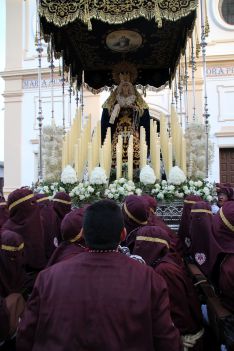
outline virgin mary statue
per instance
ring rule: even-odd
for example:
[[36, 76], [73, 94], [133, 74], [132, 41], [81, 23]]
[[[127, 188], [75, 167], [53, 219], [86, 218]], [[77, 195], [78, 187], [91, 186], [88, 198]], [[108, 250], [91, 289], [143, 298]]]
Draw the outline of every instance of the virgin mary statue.
[[127, 150], [128, 146], [128, 140], [131, 134], [133, 137], [133, 150], [134, 148], [133, 162], [134, 168], [138, 168], [140, 159], [139, 147], [140, 145], [140, 127], [143, 126], [146, 131], [146, 141], [149, 148], [150, 132], [150, 118], [148, 106], [133, 84], [137, 76], [136, 68], [132, 65], [127, 63], [123, 63], [116, 66], [113, 75], [114, 79], [118, 85], [103, 105], [103, 111], [101, 120], [102, 142], [104, 141], [106, 133], [108, 127], [111, 127], [112, 145], [112, 165], [115, 166], [116, 162], [116, 147], [119, 133], [123, 138], [123, 162], [127, 162], [128, 158]]

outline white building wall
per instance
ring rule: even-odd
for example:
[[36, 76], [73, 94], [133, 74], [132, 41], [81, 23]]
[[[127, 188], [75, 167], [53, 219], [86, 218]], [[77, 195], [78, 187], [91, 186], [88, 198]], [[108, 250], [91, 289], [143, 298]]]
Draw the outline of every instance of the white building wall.
[[234, 148], [234, 25], [230, 25], [225, 22], [220, 13], [219, 8], [220, 0], [215, 0], [213, 1], [208, 1], [208, 14], [210, 29], [209, 37], [207, 39], [208, 44], [207, 49], [207, 89], [209, 113], [210, 115], [209, 119], [211, 128], [210, 133], [211, 140], [214, 145], [214, 160], [210, 172], [210, 179], [214, 181], [220, 181], [219, 152], [219, 148], [231, 147]]

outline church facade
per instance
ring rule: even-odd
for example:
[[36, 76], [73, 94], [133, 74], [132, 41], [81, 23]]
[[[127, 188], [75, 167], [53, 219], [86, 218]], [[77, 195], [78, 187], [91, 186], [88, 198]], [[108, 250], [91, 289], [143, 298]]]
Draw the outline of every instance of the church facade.
[[[38, 174], [38, 80], [38, 61], [35, 43], [36, 25], [36, 1], [22, 1], [6, 0], [6, 66], [1, 75], [5, 81], [4, 101], [5, 105], [4, 133], [5, 137], [4, 154], [4, 192], [8, 193], [18, 187], [31, 184], [37, 180]], [[234, 183], [234, 53], [234, 22], [228, 16], [224, 0], [207, 1], [207, 8], [210, 30], [207, 40], [206, 54], [207, 66], [207, 86], [210, 132], [210, 139], [214, 146], [214, 158], [209, 171], [210, 180]], [[62, 125], [63, 115], [62, 110], [62, 87], [61, 78], [58, 73], [60, 63], [56, 61], [55, 75], [53, 83], [54, 107], [51, 103], [51, 82], [49, 64], [47, 57], [47, 46], [43, 43], [42, 72], [42, 85], [41, 83], [43, 126], [51, 123], [52, 108], [54, 112], [56, 125]], [[151, 117], [160, 120], [160, 113], [164, 112], [169, 119], [172, 98], [170, 89], [166, 87], [158, 91], [148, 91], [145, 98], [148, 104]], [[101, 116], [103, 103], [108, 95], [107, 91], [95, 96], [86, 89], [84, 95], [84, 117], [91, 113], [93, 128]], [[202, 73], [202, 57], [195, 62], [197, 67], [195, 85], [196, 107], [196, 115], [198, 120], [202, 121], [204, 88]], [[76, 96], [69, 92], [69, 85], [65, 83], [65, 125], [68, 130], [76, 110]], [[189, 70], [188, 99], [190, 104], [189, 119], [192, 120], [192, 90], [191, 73]], [[182, 105], [181, 118], [185, 118], [184, 104]]]

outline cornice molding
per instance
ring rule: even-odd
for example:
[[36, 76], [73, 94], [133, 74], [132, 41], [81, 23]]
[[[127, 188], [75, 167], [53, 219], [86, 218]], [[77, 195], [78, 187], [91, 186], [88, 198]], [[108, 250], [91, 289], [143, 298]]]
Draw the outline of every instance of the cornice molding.
[[[219, 132], [215, 133], [215, 136], [220, 137], [234, 137], [234, 131], [227, 132], [221, 131], [223, 132]], [[233, 145], [232, 146], [233, 148]]]
[[[5, 80], [23, 79], [25, 77], [37, 76], [38, 74], [38, 68], [34, 68], [32, 69], [21, 69], [13, 70], [1, 71], [0, 73], [0, 77], [1, 77]], [[50, 75], [50, 71], [49, 68], [42, 68], [41, 71], [42, 75]], [[56, 70], [55, 68], [55, 73], [57, 73], [59, 72], [58, 67]]]
[[15, 98], [19, 98], [23, 96], [23, 93], [21, 89], [20, 91], [8, 92], [3, 93], [2, 95], [5, 99], [5, 103], [7, 103], [9, 98], [10, 103], [11, 102], [13, 101], [15, 102], [22, 101], [22, 99], [16, 99], [15, 101]]

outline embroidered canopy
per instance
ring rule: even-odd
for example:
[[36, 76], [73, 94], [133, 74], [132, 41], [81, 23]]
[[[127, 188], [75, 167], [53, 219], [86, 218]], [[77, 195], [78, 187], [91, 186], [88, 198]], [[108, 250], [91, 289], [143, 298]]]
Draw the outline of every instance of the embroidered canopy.
[[53, 44], [55, 52], [63, 52], [65, 64], [71, 67], [72, 75], [77, 78], [79, 84], [81, 84], [83, 69], [85, 73], [85, 80], [88, 85], [95, 89], [113, 85], [112, 72], [114, 65], [122, 61], [129, 62], [137, 67], [138, 73], [135, 83], [145, 86], [150, 85], [157, 88], [163, 85], [170, 80], [174, 73], [176, 65], [181, 54], [185, 47], [187, 37], [192, 30], [196, 15], [197, 0], [92, 0], [40, 0], [39, 10], [42, 28], [45, 35], [53, 34]]

